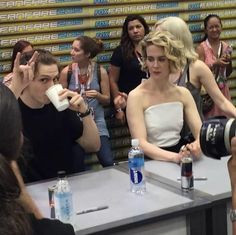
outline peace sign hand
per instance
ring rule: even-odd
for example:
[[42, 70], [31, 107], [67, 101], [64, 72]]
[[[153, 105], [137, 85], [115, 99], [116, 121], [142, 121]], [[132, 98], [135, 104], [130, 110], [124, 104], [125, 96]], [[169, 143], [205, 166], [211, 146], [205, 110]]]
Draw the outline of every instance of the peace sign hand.
[[14, 62], [13, 75], [12, 82], [9, 88], [11, 89], [17, 98], [21, 95], [22, 91], [27, 87], [31, 80], [32, 81], [34, 77], [35, 62], [38, 56], [38, 52], [36, 51], [35, 51], [32, 57], [26, 65], [20, 65], [20, 61], [21, 53], [17, 53], [17, 54], [16, 58]]

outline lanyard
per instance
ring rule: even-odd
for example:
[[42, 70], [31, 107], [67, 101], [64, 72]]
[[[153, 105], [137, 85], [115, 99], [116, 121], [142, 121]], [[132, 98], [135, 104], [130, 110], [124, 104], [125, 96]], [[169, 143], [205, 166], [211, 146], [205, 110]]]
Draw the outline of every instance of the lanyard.
[[[220, 42], [220, 46], [219, 46], [217, 54], [217, 58], [220, 58], [222, 49], [223, 44], [222, 46], [222, 42]], [[206, 41], [207, 46], [213, 50], [207, 38]]]
[[[137, 59], [138, 59], [140, 66], [142, 64], [142, 60], [139, 52], [135, 50], [135, 54]], [[148, 73], [146, 70], [146, 77], [148, 80]]]
[[[79, 76], [81, 76], [81, 72], [78, 63], [76, 67], [76, 68], [74, 72], [76, 73], [74, 73], [75, 79], [75, 89], [77, 90], [79, 89], [79, 85], [81, 85], [79, 81]], [[91, 66], [92, 68], [91, 63], [89, 63], [87, 70], [86, 76], [88, 77], [88, 81], [85, 83], [88, 83], [90, 79], [90, 75], [92, 70], [91, 68]]]

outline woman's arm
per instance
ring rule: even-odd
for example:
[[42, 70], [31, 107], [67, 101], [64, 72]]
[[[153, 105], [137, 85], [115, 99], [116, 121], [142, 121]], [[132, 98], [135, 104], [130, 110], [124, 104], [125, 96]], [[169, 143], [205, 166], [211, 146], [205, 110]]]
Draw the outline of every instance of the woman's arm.
[[120, 74], [120, 67], [114, 66], [115, 65], [110, 65], [109, 72], [109, 79], [111, 91], [112, 98], [115, 99], [119, 94], [118, 82]]
[[126, 107], [126, 100], [125, 98], [126, 94], [123, 95], [125, 96], [121, 96], [119, 90], [118, 86], [118, 82], [120, 74], [120, 67], [114, 66], [115, 65], [110, 65], [109, 72], [109, 78], [111, 93], [113, 100], [114, 105], [117, 112], [116, 113], [116, 118], [122, 122], [120, 123], [125, 123], [126, 119], [124, 111], [121, 109]]
[[227, 99], [226, 98], [219, 89], [218, 85], [217, 84], [211, 71], [205, 63], [199, 60], [195, 62], [194, 69], [195, 70], [197, 71], [200, 82], [204, 87], [207, 92], [211, 97], [215, 103], [222, 111], [226, 113], [230, 116], [232, 117], [236, 117], [236, 109], [232, 103]]
[[[236, 210], [236, 137], [233, 137], [231, 141], [231, 145], [232, 157], [229, 159], [228, 164], [228, 169], [231, 183], [232, 195], [232, 209]], [[233, 235], [236, 235], [236, 221], [234, 221], [232, 226], [233, 228]]]
[[137, 94], [140, 92], [135, 89], [129, 93], [127, 104], [127, 108], [126, 111], [129, 128], [132, 138], [136, 138], [140, 140], [140, 145], [146, 155], [151, 158], [155, 160], [171, 161], [174, 162], [179, 163], [181, 159], [181, 155], [180, 154], [164, 150], [152, 144], [147, 141], [147, 136], [144, 117], [143, 103], [142, 101], [143, 99], [142, 94]]
[[200, 129], [202, 124], [196, 105], [194, 100], [191, 94], [187, 89], [181, 88], [182, 90], [182, 95], [184, 107], [184, 119], [187, 123], [195, 139], [195, 141], [187, 145], [186, 146], [192, 155], [196, 157], [197, 159], [201, 157], [201, 150], [199, 142]]

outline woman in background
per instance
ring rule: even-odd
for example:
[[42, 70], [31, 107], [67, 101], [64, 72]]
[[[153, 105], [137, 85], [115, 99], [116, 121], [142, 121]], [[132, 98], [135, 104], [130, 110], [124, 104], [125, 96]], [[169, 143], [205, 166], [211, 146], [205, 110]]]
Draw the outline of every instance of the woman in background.
[[109, 80], [108, 75], [104, 67], [98, 64], [92, 60], [95, 56], [103, 50], [103, 45], [102, 41], [95, 38], [94, 39], [86, 36], [80, 36], [73, 41], [71, 53], [73, 63], [69, 65], [62, 70], [59, 81], [65, 88], [69, 88], [71, 90], [77, 90], [84, 96], [85, 96], [89, 106], [92, 108], [94, 119], [99, 131], [101, 143], [101, 147], [97, 154], [99, 160], [102, 166], [104, 167], [113, 165], [113, 156], [110, 143], [108, 130], [106, 124], [104, 114], [104, 110], [103, 105], [108, 105], [110, 102], [110, 93]]
[[133, 14], [127, 16], [125, 20], [122, 28], [122, 32], [120, 44], [114, 51], [111, 59], [109, 71], [109, 75], [111, 91], [112, 96], [116, 111], [116, 118], [125, 124], [125, 115], [124, 110], [126, 106], [126, 101], [128, 93], [140, 84], [143, 78], [147, 78], [146, 73], [142, 71], [140, 63], [141, 59], [141, 51], [139, 43], [148, 32], [149, 34], [149, 28], [144, 18], [139, 15]]
[[147, 80], [129, 93], [127, 104], [127, 118], [132, 138], [139, 139], [141, 148], [144, 150], [145, 155], [155, 160], [171, 161], [179, 163], [184, 154], [180, 151], [182, 143], [180, 134], [183, 126], [183, 120], [186, 120], [196, 140], [185, 146], [197, 160], [201, 153], [198, 139], [201, 125], [201, 121], [194, 101], [190, 93], [186, 88], [174, 85], [169, 79], [170, 74], [180, 70], [186, 62], [183, 44], [175, 39], [169, 32], [162, 32], [150, 32], [141, 42], [143, 69], [151, 75]]
[[[211, 70], [220, 90], [227, 99], [231, 101], [231, 98], [227, 82], [227, 78], [232, 72], [232, 63], [231, 59], [232, 49], [225, 41], [220, 40], [220, 36], [222, 29], [222, 24], [221, 20], [219, 16], [214, 14], [209, 14], [204, 20], [205, 37], [201, 43], [197, 48], [197, 52], [200, 60], [204, 61]], [[214, 116], [229, 116], [229, 114], [224, 112], [220, 109], [214, 104], [210, 111], [204, 114], [205, 118], [208, 118]]]
[[202, 61], [198, 59], [198, 56], [194, 49], [193, 45], [192, 36], [187, 25], [181, 18], [177, 17], [168, 17], [158, 21], [155, 25], [155, 29], [160, 31], [168, 31], [184, 44], [185, 56], [186, 56], [187, 62], [184, 70], [181, 69], [170, 76], [170, 80], [174, 83], [181, 86], [185, 86], [189, 89], [193, 96], [198, 108], [199, 113], [202, 117], [201, 99], [200, 92], [202, 85], [213, 100], [216, 105], [230, 117], [236, 117], [236, 109], [232, 103], [227, 99], [224, 96], [219, 89], [213, 75], [207, 65]]
[[12, 54], [11, 63], [10, 73], [6, 75], [3, 79], [3, 83], [8, 86], [12, 83], [11, 82], [13, 74], [14, 62], [16, 58], [17, 53], [20, 52], [20, 53], [32, 51], [33, 49], [33, 47], [31, 43], [27, 41], [23, 40], [20, 40], [14, 45]]

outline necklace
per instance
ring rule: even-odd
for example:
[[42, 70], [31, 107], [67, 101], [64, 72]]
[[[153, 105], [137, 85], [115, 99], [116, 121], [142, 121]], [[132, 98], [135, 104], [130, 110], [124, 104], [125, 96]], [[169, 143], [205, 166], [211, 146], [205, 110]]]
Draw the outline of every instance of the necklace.
[[[222, 46], [223, 48], [222, 43], [221, 41], [218, 49], [216, 58], [220, 58], [222, 51]], [[211, 50], [213, 51], [213, 55], [214, 53], [213, 49], [208, 39], [206, 39], [206, 43], [209, 48], [211, 48]]]
[[79, 87], [85, 89], [85, 84], [86, 86], [88, 82], [90, 77], [91, 71], [91, 63], [88, 64], [90, 65], [88, 65], [86, 73], [82, 74], [78, 64], [77, 65], [75, 80], [75, 87], [77, 91], [79, 88]]

